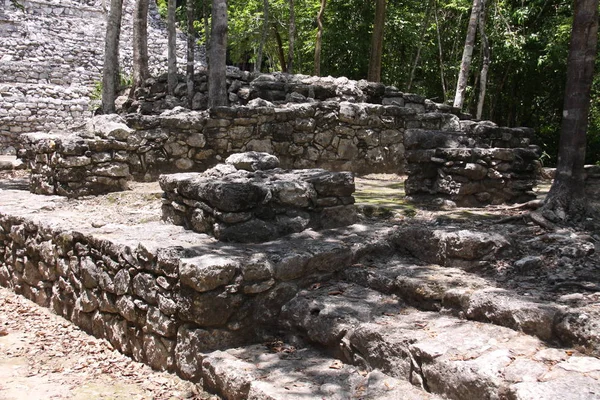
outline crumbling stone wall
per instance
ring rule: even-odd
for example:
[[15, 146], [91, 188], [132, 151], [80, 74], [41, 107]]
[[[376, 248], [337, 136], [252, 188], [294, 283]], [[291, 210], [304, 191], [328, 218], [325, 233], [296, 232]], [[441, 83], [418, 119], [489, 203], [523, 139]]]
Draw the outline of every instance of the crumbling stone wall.
[[[100, 83], [103, 59], [106, 11], [101, 0], [19, 0], [24, 12], [12, 6], [10, 0], [0, 0], [0, 94], [0, 153], [19, 146], [19, 135], [23, 132], [62, 130], [66, 128], [83, 124], [92, 114], [93, 102], [90, 97], [94, 89]], [[155, 75], [166, 70], [166, 29], [157, 12], [155, 3], [151, 1], [149, 20], [149, 46], [150, 64]], [[132, 59], [131, 41], [132, 31], [133, 0], [126, 0], [121, 38], [121, 65], [124, 76], [130, 75]], [[177, 43], [180, 69], [184, 70], [186, 38], [180, 33]], [[198, 67], [203, 65], [203, 52], [198, 49]]]
[[[418, 113], [431, 112], [438, 112], [452, 113], [462, 118], [469, 116], [461, 114], [460, 110], [446, 105], [435, 103], [415, 94], [403, 93], [395, 87], [364, 80], [355, 81], [344, 77], [335, 78], [300, 75], [292, 75], [284, 73], [258, 74], [240, 70], [236, 68], [227, 68], [227, 84], [230, 106], [247, 105], [249, 101], [259, 98], [275, 104], [296, 103], [309, 103], [317, 101], [328, 101], [393, 105], [414, 110]], [[164, 74], [147, 80], [144, 86], [136, 91], [134, 101], [125, 103], [122, 113], [159, 114], [164, 111], [179, 106], [187, 107], [187, 86], [182, 76], [172, 96], [167, 96], [167, 79]], [[205, 110], [208, 104], [208, 79], [206, 71], [199, 71], [194, 78], [194, 97], [192, 103], [192, 110]]]
[[[413, 128], [456, 130], [461, 128], [459, 118], [453, 114], [440, 112], [421, 114], [410, 108], [391, 105], [386, 106], [363, 103], [315, 102], [282, 106], [260, 106], [220, 107], [206, 111], [170, 110], [158, 115], [133, 114], [125, 116], [128, 126], [121, 123], [121, 128], [105, 131], [91, 129], [75, 135], [28, 134], [24, 136], [24, 146], [28, 149], [26, 158], [32, 163], [32, 190], [37, 193], [76, 196], [120, 190], [124, 187], [124, 179], [152, 180], [162, 173], [193, 171], [203, 171], [221, 162], [231, 154], [248, 151], [259, 151], [276, 155], [280, 159], [282, 168], [322, 168], [335, 171], [403, 173], [404, 169], [404, 132]], [[92, 121], [101, 121], [113, 117], [99, 116]]]
[[[162, 173], [203, 171], [219, 163], [232, 154], [249, 151], [265, 152], [278, 156], [283, 168], [322, 168], [334, 171], [408, 173], [406, 191], [408, 195], [448, 198], [460, 205], [479, 206], [492, 203], [518, 202], [532, 197], [539, 148], [530, 145], [532, 130], [524, 128], [501, 128], [491, 123], [462, 120], [452, 113], [434, 112], [419, 113], [413, 108], [390, 105], [327, 101], [275, 106], [258, 98], [245, 106], [216, 108], [206, 111], [193, 111], [177, 108], [155, 115], [128, 114], [120, 128], [103, 132], [93, 130], [68, 136], [27, 135], [27, 157], [32, 165], [32, 190], [37, 193], [76, 196], [122, 190], [130, 179], [152, 180]], [[117, 116], [98, 116], [93, 121], [100, 122]]]
[[[227, 348], [258, 340], [274, 326], [282, 306], [303, 287], [327, 279], [335, 271], [350, 265], [354, 254], [361, 255], [360, 244], [364, 239], [356, 237], [358, 248], [349, 242], [308, 240], [274, 242], [270, 245], [245, 245], [237, 250], [230, 244], [224, 249], [213, 243], [201, 245], [204, 235], [198, 235], [195, 249], [163, 246], [156, 247], [140, 244], [136, 247], [99, 237], [83, 229], [71, 230], [0, 212], [0, 285], [7, 287], [70, 320], [87, 332], [106, 339], [118, 350], [157, 369], [175, 371], [186, 379], [197, 379], [201, 370], [202, 353], [221, 348]], [[165, 231], [164, 224], [154, 223], [143, 228]]]
[[526, 128], [503, 128], [484, 122], [462, 121], [463, 132], [453, 132], [414, 130], [408, 131], [405, 136], [405, 145], [407, 149], [407, 166], [408, 178], [405, 184], [406, 194], [415, 198], [448, 199], [460, 206], [480, 207], [489, 204], [523, 202], [536, 198], [532, 190], [535, 185], [541, 152], [539, 147], [531, 144], [533, 130]]

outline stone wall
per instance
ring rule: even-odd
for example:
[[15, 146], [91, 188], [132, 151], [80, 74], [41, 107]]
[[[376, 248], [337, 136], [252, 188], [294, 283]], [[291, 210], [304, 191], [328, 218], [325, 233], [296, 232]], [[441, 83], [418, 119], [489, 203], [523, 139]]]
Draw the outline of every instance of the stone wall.
[[[278, 156], [283, 168], [323, 168], [328, 170], [361, 173], [403, 173], [408, 160], [407, 194], [443, 197], [462, 205], [478, 206], [493, 203], [518, 202], [530, 197], [537, 166], [538, 148], [530, 145], [532, 130], [524, 128], [500, 128], [491, 123], [462, 120], [452, 113], [432, 112], [419, 113], [413, 108], [390, 105], [327, 101], [277, 106], [257, 98], [245, 106], [216, 108], [206, 111], [193, 111], [177, 108], [155, 115], [130, 114], [125, 116], [126, 124], [116, 116], [97, 116], [91, 123], [98, 126], [70, 136], [27, 135], [27, 157], [32, 165], [32, 190], [37, 193], [77, 196], [119, 190], [126, 187], [126, 180], [154, 180], [162, 173], [203, 171], [217, 164], [232, 154], [249, 151], [266, 152]], [[117, 126], [103, 126], [114, 118]]]
[[[356, 234], [343, 243], [334, 238], [321, 241], [314, 238], [301, 238], [275, 242], [268, 245], [221, 246], [203, 235], [196, 234], [193, 248], [148, 243], [132, 245], [117, 242], [118, 238], [108, 239], [86, 232], [86, 228], [65, 228], [17, 216], [0, 213], [0, 285], [7, 287], [70, 320], [87, 332], [106, 339], [118, 350], [157, 369], [176, 371], [186, 379], [198, 379], [203, 352], [259, 341], [274, 328], [282, 306], [302, 288], [327, 279], [334, 272], [351, 264], [352, 260], [362, 254], [363, 242], [369, 242]], [[169, 241], [177, 237], [179, 228], [156, 223], [142, 225], [146, 231], [169, 232]]]
[[128, 126], [122, 123], [117, 127], [110, 127], [111, 116], [97, 116], [87, 130], [71, 135], [48, 135], [43, 133], [25, 135], [23, 141], [28, 153], [26, 157], [32, 164], [32, 190], [37, 193], [76, 196], [122, 189], [125, 182], [121, 179], [154, 180], [162, 173], [193, 171], [203, 171], [219, 163], [232, 154], [248, 151], [266, 152], [278, 156], [283, 168], [322, 168], [335, 171], [350, 171], [360, 173], [388, 172], [401, 174], [404, 170], [404, 134], [407, 129], [433, 129], [460, 130], [460, 122], [457, 116], [447, 113], [434, 113], [418, 114], [414, 109], [392, 105], [385, 106], [362, 103], [319, 102], [281, 106], [261, 106], [262, 102], [255, 102], [259, 106], [220, 107], [208, 111], [170, 110], [158, 115], [131, 114], [124, 117]]
[[412, 130], [405, 135], [408, 179], [405, 184], [406, 194], [415, 198], [448, 199], [460, 206], [469, 206], [476, 207], [492, 204], [523, 202], [536, 198], [533, 190], [540, 165], [538, 161], [541, 152], [539, 147], [530, 144], [533, 130], [526, 128], [503, 128], [487, 123], [478, 123], [463, 121], [463, 132], [457, 133], [437, 131]]
[[[100, 81], [103, 62], [106, 11], [101, 0], [60, 0], [18, 0], [24, 7], [24, 12], [12, 6], [10, 0], [0, 0], [0, 94], [0, 152], [15, 151], [11, 148], [19, 148], [19, 133], [24, 132], [59, 130], [82, 124], [91, 114], [94, 103], [90, 97]], [[151, 0], [149, 23], [149, 46], [150, 64], [155, 75], [166, 70], [166, 29], [157, 12], [155, 3]], [[124, 18], [121, 39], [121, 65], [125, 77], [131, 72], [132, 55], [131, 45], [133, 0], [125, 0]], [[177, 44], [180, 70], [185, 66], [185, 37], [179, 33]], [[197, 67], [203, 67], [203, 51], [198, 49]]]
[[[249, 101], [259, 98], [275, 104], [296, 103], [309, 103], [317, 101], [328, 101], [377, 104], [382, 105], [394, 105], [411, 109], [418, 113], [433, 112], [453, 113], [463, 119], [469, 119], [468, 115], [461, 113], [459, 109], [433, 102], [419, 95], [401, 92], [396, 87], [363, 80], [356, 81], [343, 77], [320, 77], [280, 73], [262, 74], [252, 73], [229, 67], [227, 71], [227, 84], [230, 106], [247, 105]], [[121, 113], [159, 114], [176, 106], [187, 106], [187, 89], [183, 76], [180, 77], [179, 85], [175, 90], [175, 96], [167, 96], [167, 78], [165, 74], [147, 80], [143, 88], [137, 89], [134, 102], [125, 102]], [[207, 110], [208, 100], [208, 81], [206, 71], [200, 71], [195, 75], [194, 96], [192, 104], [192, 110]]]

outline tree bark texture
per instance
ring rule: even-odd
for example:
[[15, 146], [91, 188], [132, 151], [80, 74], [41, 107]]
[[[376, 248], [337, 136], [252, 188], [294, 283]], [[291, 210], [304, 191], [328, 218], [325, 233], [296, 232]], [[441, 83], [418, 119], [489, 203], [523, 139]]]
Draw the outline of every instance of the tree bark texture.
[[443, 98], [445, 104], [447, 100], [447, 91], [445, 74], [445, 70], [443, 58], [443, 51], [440, 31], [439, 24], [438, 11], [438, 7], [437, 0], [435, 0], [434, 7], [434, 13], [436, 24], [436, 28], [438, 47], [438, 52], [440, 68], [440, 76], [441, 84], [443, 92]]
[[209, 5], [210, 0], [202, 0], [203, 12], [204, 42], [205, 48], [205, 52], [207, 59], [207, 64], [210, 50], [210, 41], [209, 10]]
[[454, 107], [461, 108], [463, 107], [465, 93], [472, 59], [473, 51], [481, 8], [481, 0], [473, 0], [472, 8], [461, 62], [454, 102]]
[[374, 23], [371, 46], [371, 52], [369, 62], [368, 81], [375, 82], [381, 82], [382, 64], [382, 57], [384, 37], [384, 33], [386, 10], [386, 0], [377, 0], [376, 3]]
[[423, 45], [426, 32], [429, 24], [429, 20], [431, 12], [431, 8], [432, 2], [430, 1], [427, 6], [425, 20], [420, 33], [420, 37], [419, 42], [417, 45], [417, 52], [413, 64], [407, 85], [407, 90], [410, 90], [412, 86], [417, 68], [420, 60], [420, 56]]
[[168, 92], [170, 95], [174, 95], [175, 86], [177, 85], [177, 70], [176, 47], [176, 28], [175, 24], [176, 14], [176, 0], [168, 0], [168, 10], [167, 21], [168, 41]]
[[598, 0], [575, 0], [573, 24], [567, 66], [567, 77], [559, 146], [559, 153], [555, 179], [542, 209], [542, 215], [554, 222], [576, 221], [585, 215], [586, 206], [584, 176], [584, 167], [590, 98], [597, 48], [598, 20]]
[[209, 107], [225, 106], [228, 105], [226, 78], [226, 59], [227, 37], [228, 25], [227, 4], [227, 0], [212, 0], [212, 20], [210, 50], [209, 61]]
[[294, 68], [295, 42], [296, 30], [295, 9], [294, 0], [289, 0], [289, 9], [290, 15], [289, 32], [288, 51], [287, 68], [287, 72], [291, 74], [294, 73]]
[[274, 22], [272, 25], [277, 45], [278, 52], [278, 56], [280, 63], [281, 71], [287, 71], [287, 65], [285, 57], [285, 54], [283, 46], [283, 42], [277, 26]]
[[123, 0], [111, 0], [108, 17], [105, 41], [105, 48], [102, 83], [102, 109], [104, 114], [115, 113], [115, 101], [119, 83], [119, 40], [120, 36]]
[[144, 81], [149, 77], [148, 56], [148, 27], [147, 29], [148, 16], [149, 0], [136, 0], [134, 15], [133, 30], [133, 84], [131, 94], [133, 95], [136, 89], [142, 86]]
[[321, 62], [322, 35], [323, 33], [323, 16], [326, 6], [327, 0], [321, 0], [321, 6], [316, 18], [318, 30], [317, 28], [317, 34], [315, 44], [314, 70], [314, 76], [320, 76], [321, 74], [320, 70]]
[[269, 24], [269, 0], [263, 0], [263, 28], [258, 50], [256, 58], [256, 62], [254, 68], [254, 72], [261, 72], [264, 47], [268, 36]]
[[187, 26], [187, 55], [186, 76], [187, 94], [188, 108], [192, 109], [192, 102], [194, 95], [194, 68], [195, 52], [196, 38], [194, 25], [195, 15], [195, 2], [191, 0], [187, 0], [186, 8]]
[[482, 66], [480, 74], [479, 93], [476, 116], [477, 120], [482, 118], [487, 86], [487, 80], [491, 59], [491, 55], [489, 43], [485, 28], [486, 20], [486, 7], [485, 0], [482, 0], [481, 14], [479, 20], [479, 30], [481, 38], [482, 54]]

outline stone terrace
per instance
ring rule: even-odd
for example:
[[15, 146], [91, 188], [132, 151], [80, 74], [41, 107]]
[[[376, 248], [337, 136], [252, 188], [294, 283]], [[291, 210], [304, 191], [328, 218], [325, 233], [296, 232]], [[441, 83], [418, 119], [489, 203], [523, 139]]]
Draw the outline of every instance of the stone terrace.
[[[393, 225], [366, 221], [349, 227], [319, 232], [309, 231], [272, 242], [240, 245], [218, 242], [207, 236], [158, 222], [160, 201], [154, 197], [155, 206], [129, 208], [106, 201], [97, 212], [80, 201], [5, 189], [0, 207], [0, 282], [73, 321], [87, 331], [106, 339], [116, 348], [159, 369], [173, 370], [190, 380], [203, 379], [205, 386], [229, 399], [290, 399], [296, 396], [344, 398], [348, 397], [433, 399], [437, 395], [453, 399], [475, 398], [482, 399], [592, 399], [600, 395], [600, 370], [597, 301], [576, 302], [568, 296], [553, 301], [539, 284], [525, 293], [504, 287], [481, 272], [499, 263], [526, 270], [557, 252], [594, 264], [594, 240], [564, 234], [547, 234], [537, 237], [539, 253], [523, 258], [513, 236], [531, 228], [514, 226], [503, 229], [488, 224], [480, 226], [486, 232], [447, 225], [420, 223]], [[118, 216], [130, 213], [129, 224]], [[570, 254], [559, 249], [573, 248]]]

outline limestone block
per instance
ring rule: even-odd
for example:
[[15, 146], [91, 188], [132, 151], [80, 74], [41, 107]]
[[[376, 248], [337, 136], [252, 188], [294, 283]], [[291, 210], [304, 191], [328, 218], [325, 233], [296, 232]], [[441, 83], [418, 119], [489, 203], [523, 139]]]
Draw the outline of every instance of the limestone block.
[[195, 258], [182, 260], [180, 267], [180, 276], [181, 282], [199, 292], [204, 292], [212, 290], [220, 286], [226, 285], [231, 281], [239, 267], [239, 262], [232, 258], [217, 256], [210, 254]]

